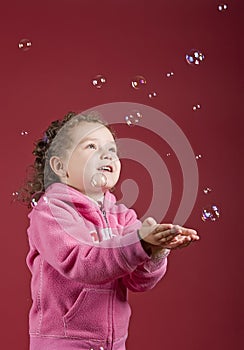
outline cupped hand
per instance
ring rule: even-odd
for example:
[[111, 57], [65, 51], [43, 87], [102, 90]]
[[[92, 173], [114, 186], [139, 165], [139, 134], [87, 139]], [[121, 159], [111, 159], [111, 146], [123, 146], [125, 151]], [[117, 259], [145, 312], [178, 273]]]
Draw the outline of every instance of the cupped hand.
[[170, 242], [178, 233], [179, 235], [179, 230], [178, 228], [174, 228], [174, 225], [170, 224], [157, 224], [154, 218], [148, 217], [150, 218], [145, 219], [140, 230], [138, 232], [141, 239], [146, 242], [153, 245], [160, 246], [165, 243]]
[[200, 238], [197, 233], [196, 230], [183, 227], [182, 227], [178, 225], [174, 225], [172, 229], [170, 230], [177, 232], [176, 234], [170, 241], [163, 243], [163, 247], [166, 248], [170, 249], [183, 248], [188, 246], [189, 244], [199, 240]]
[[171, 249], [182, 248], [188, 246], [192, 242], [199, 240], [199, 236], [195, 230], [179, 226], [180, 225], [166, 224], [157, 224], [154, 218], [148, 217], [150, 218], [145, 219], [140, 230], [138, 232], [141, 239], [147, 243], [154, 246], [158, 246], [162, 248]]

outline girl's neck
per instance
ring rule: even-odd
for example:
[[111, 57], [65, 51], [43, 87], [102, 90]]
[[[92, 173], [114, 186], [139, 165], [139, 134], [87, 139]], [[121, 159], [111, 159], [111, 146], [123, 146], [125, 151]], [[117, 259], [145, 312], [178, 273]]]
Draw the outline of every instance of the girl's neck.
[[88, 195], [90, 194], [83, 194], [92, 201], [96, 203], [97, 204], [101, 203], [102, 202], [103, 204], [104, 197], [104, 193], [96, 193], [98, 194], [94, 194]]

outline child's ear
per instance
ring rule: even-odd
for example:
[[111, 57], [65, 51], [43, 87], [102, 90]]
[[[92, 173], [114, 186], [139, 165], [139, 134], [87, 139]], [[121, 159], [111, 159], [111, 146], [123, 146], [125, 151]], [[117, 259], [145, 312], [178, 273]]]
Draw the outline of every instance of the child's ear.
[[54, 173], [61, 178], [65, 177], [67, 176], [67, 172], [64, 165], [63, 161], [60, 158], [56, 156], [52, 156], [50, 159], [50, 166]]

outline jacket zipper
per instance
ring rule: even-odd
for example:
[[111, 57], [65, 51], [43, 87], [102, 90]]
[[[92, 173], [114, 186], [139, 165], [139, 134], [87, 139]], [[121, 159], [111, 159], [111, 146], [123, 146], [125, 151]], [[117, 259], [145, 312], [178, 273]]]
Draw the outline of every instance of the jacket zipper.
[[104, 239], [108, 239], [113, 237], [114, 236], [110, 227], [109, 226], [108, 220], [106, 214], [106, 212], [103, 206], [103, 204], [100, 208], [101, 211], [106, 223], [106, 228], [104, 228], [105, 233], [106, 231], [106, 236], [105, 234], [106, 238]]
[[106, 222], [107, 227], [109, 227], [108, 220], [107, 219], [106, 212], [103, 206], [102, 205], [101, 210], [102, 214]]

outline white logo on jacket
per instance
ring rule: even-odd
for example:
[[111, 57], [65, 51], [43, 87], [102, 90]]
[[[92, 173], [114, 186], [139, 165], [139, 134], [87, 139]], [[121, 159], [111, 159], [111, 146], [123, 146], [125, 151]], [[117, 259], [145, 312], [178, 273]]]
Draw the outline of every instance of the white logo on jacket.
[[111, 239], [111, 238], [116, 236], [117, 235], [113, 234], [112, 229], [109, 227], [101, 229], [100, 228], [100, 232], [101, 240], [99, 240], [99, 236], [97, 232], [95, 231], [91, 231], [90, 234], [94, 243], [99, 243], [99, 241], [102, 241]]

